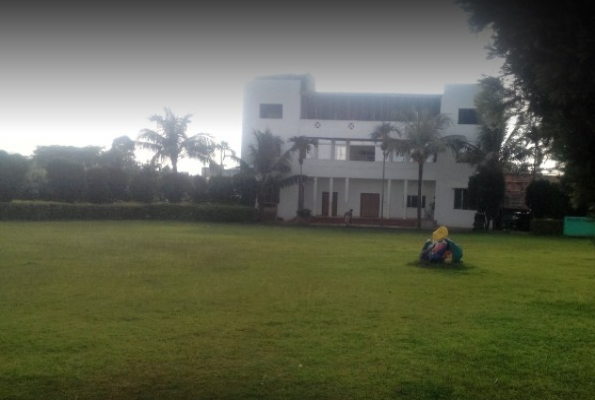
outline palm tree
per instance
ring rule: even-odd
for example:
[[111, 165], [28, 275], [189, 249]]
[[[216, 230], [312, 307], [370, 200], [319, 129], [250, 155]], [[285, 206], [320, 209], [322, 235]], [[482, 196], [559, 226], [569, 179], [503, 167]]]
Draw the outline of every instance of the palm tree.
[[254, 141], [249, 147], [249, 155], [251, 159], [251, 163], [241, 162], [242, 168], [252, 174], [256, 181], [257, 187], [257, 199], [256, 201], [259, 211], [262, 211], [268, 198], [272, 196], [277, 196], [278, 191], [284, 184], [284, 178], [291, 170], [291, 152], [282, 150], [283, 142], [281, 138], [273, 134], [268, 129], [264, 132], [256, 130], [253, 131]]
[[306, 136], [295, 136], [288, 139], [292, 144], [290, 151], [298, 153], [298, 160], [300, 167], [299, 183], [298, 194], [298, 212], [299, 214], [304, 207], [304, 184], [303, 167], [303, 163], [307, 156], [313, 148], [318, 146], [318, 142], [317, 139], [305, 137]]
[[149, 150], [155, 153], [151, 161], [152, 164], [168, 159], [171, 163], [173, 172], [177, 174], [178, 161], [182, 158], [187, 157], [199, 159], [203, 164], [209, 163], [212, 154], [211, 135], [204, 133], [200, 133], [189, 137], [186, 133], [187, 126], [191, 121], [191, 113], [181, 117], [175, 116], [169, 108], [164, 108], [165, 116], [153, 115], [148, 119], [157, 124], [157, 130], [144, 129], [139, 133], [136, 144], [140, 148]]
[[380, 218], [383, 219], [384, 215], [384, 203], [385, 181], [385, 177], [386, 161], [391, 153], [395, 151], [395, 140], [390, 134], [397, 131], [395, 126], [391, 123], [387, 122], [382, 122], [370, 135], [374, 141], [380, 141], [383, 154], [382, 179], [381, 198], [381, 207]]
[[399, 154], [408, 154], [414, 162], [418, 163], [417, 212], [417, 228], [421, 227], [422, 188], [424, 164], [430, 157], [434, 157], [439, 153], [443, 152], [450, 148], [454, 153], [465, 147], [467, 142], [465, 137], [461, 135], [457, 135], [441, 136], [442, 131], [446, 129], [452, 124], [452, 120], [445, 114], [441, 114], [431, 115], [427, 110], [423, 110], [403, 119], [402, 125], [396, 125], [395, 128], [399, 137], [390, 142], [392, 150]]
[[[228, 142], [222, 141], [219, 143], [214, 145], [213, 148], [218, 151], [219, 155], [219, 163], [216, 167], [220, 175], [222, 174], [225, 169], [225, 164], [224, 166], [225, 159], [229, 156], [230, 158], [235, 160], [236, 154], [234, 150], [230, 147]], [[215, 164], [217, 163], [212, 163]]]

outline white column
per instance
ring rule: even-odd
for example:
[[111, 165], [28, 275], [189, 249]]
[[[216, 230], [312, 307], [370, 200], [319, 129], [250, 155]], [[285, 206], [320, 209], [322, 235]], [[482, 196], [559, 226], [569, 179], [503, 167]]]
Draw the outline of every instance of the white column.
[[329, 205], [328, 209], [329, 211], [329, 216], [332, 216], [333, 195], [333, 179], [331, 176], [329, 179], [329, 197], [328, 201]]
[[389, 218], [390, 218], [390, 203], [392, 180], [390, 179], [388, 179], [387, 189], [386, 200], [385, 211], [386, 209], [386, 217]]
[[408, 186], [408, 181], [409, 180], [405, 179], [403, 185], [404, 185], [403, 194], [403, 218], [406, 219], [407, 217], [407, 206]]
[[345, 206], [344, 208], [348, 209], [349, 197], [349, 178], [345, 178]]
[[317, 188], [318, 178], [316, 177], [314, 177], [313, 186], [313, 198], [312, 215], [318, 215], [317, 210], [317, 204], [318, 206], [317, 197]]

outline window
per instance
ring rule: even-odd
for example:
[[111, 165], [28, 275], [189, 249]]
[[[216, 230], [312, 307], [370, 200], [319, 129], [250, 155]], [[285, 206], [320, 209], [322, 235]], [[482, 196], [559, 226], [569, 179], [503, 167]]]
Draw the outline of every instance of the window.
[[468, 189], [464, 188], [455, 188], [454, 191], [454, 209], [469, 210]]
[[475, 125], [473, 124], [478, 124], [478, 120], [477, 116], [476, 109], [459, 109], [458, 122], [458, 124], [468, 125], [470, 124]]
[[320, 160], [330, 160], [331, 158], [331, 142], [327, 140], [319, 140], [317, 151], [318, 157], [316, 157]]
[[335, 160], [346, 160], [346, 151], [347, 147], [346, 143], [342, 142], [344, 143], [335, 143]]
[[260, 104], [260, 118], [267, 119], [283, 119], [283, 104]]
[[350, 145], [350, 160], [355, 161], [375, 161], [375, 146], [373, 145], [366, 146], [362, 145]]
[[[407, 198], [407, 207], [410, 208], [417, 208], [418, 204], [418, 196], [416, 195], [408, 195]], [[426, 197], [422, 195], [421, 208], [425, 208], [426, 201]]]

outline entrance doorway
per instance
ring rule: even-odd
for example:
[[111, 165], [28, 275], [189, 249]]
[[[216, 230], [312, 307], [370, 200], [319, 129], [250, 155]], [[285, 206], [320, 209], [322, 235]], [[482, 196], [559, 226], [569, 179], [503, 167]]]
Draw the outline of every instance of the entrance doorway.
[[360, 198], [360, 216], [363, 218], [379, 218], [380, 200], [380, 195], [376, 193], [361, 193]]
[[332, 203], [331, 214], [329, 214], [329, 192], [322, 192], [322, 215], [325, 216], [337, 216], [337, 214], [338, 192], [333, 192], [332, 195]]

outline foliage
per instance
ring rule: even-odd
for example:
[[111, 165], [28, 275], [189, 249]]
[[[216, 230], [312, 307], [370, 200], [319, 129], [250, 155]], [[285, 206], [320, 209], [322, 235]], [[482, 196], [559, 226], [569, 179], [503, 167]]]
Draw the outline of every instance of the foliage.
[[50, 165], [52, 161], [58, 160], [72, 164], [81, 165], [86, 168], [96, 166], [99, 162], [101, 155], [101, 148], [97, 146], [76, 147], [72, 146], [64, 146], [54, 145], [52, 146], [38, 146], [34, 152], [32, 158], [36, 165], [42, 168], [46, 168]]
[[145, 203], [150, 203], [156, 200], [160, 190], [158, 173], [150, 166], [144, 166], [141, 170], [131, 177], [129, 184], [130, 195], [132, 200]]
[[85, 175], [86, 183], [86, 197], [89, 202], [97, 204], [111, 202], [112, 200], [112, 194], [110, 188], [110, 175], [108, 169], [101, 167], [94, 167], [87, 170]]
[[57, 201], [73, 202], [78, 201], [83, 201], [86, 188], [85, 170], [84, 165], [72, 161], [56, 158], [50, 160], [46, 168], [47, 172], [48, 188], [50, 199]]
[[165, 172], [161, 174], [161, 181], [160, 188], [163, 199], [173, 203], [178, 203], [188, 198], [190, 193], [192, 190], [192, 183], [189, 173], [177, 173], [173, 172]]
[[17, 154], [11, 154], [0, 150], [0, 202], [8, 202], [18, 197], [25, 182], [25, 178], [30, 167], [28, 160], [24, 156]]
[[456, 0], [470, 15], [470, 26], [478, 32], [489, 27], [493, 32], [490, 54], [505, 58], [503, 72], [513, 80], [513, 85], [521, 90], [530, 103], [530, 110], [540, 117], [544, 135], [548, 135], [552, 140], [556, 158], [563, 163], [565, 172], [572, 181], [573, 197], [576, 204], [585, 202], [595, 207], [595, 158], [592, 153], [595, 143], [595, 120], [591, 117], [595, 106], [595, 54], [592, 50], [595, 45], [595, 3], [584, 0], [576, 1], [564, 6], [562, 12], [559, 4], [509, 0], [495, 2], [488, 0]]
[[303, 174], [303, 164], [308, 155], [314, 148], [318, 146], [318, 139], [314, 138], [310, 138], [305, 136], [294, 136], [289, 139], [289, 141], [292, 145], [290, 151], [298, 154], [298, 160], [300, 167], [299, 179], [298, 186], [298, 206], [297, 208], [298, 212], [304, 208], [304, 191], [305, 178]]
[[468, 186], [469, 201], [471, 208], [483, 214], [486, 220], [484, 227], [489, 230], [491, 224], [499, 214], [505, 194], [505, 183], [504, 174], [500, 168], [492, 167], [480, 167], [475, 174], [469, 177]]
[[[452, 120], [445, 114], [431, 114], [427, 109], [423, 109], [398, 116], [399, 122], [395, 124], [382, 123], [372, 134], [373, 139], [382, 141], [383, 150], [385, 157], [392, 152], [403, 155], [407, 155], [418, 164], [418, 188], [417, 193], [418, 199], [422, 199], [423, 172], [424, 165], [430, 158], [449, 149], [455, 153], [466, 146], [467, 142], [466, 137], [459, 135], [442, 136], [442, 132], [452, 125]], [[417, 201], [417, 227], [421, 228], [421, 211], [422, 201]], [[389, 137], [391, 131], [396, 132], [397, 138]]]
[[526, 190], [525, 198], [526, 204], [532, 212], [535, 219], [548, 218], [559, 219], [564, 217], [570, 210], [569, 200], [568, 196], [564, 193], [560, 184], [546, 179], [538, 179], [530, 183]]
[[563, 234], [564, 226], [564, 219], [540, 219], [536, 218], [532, 220], [531, 225], [532, 232], [537, 235], [555, 235], [559, 236]]
[[121, 136], [113, 140], [111, 148], [108, 151], [104, 152], [100, 155], [100, 164], [108, 166], [118, 168], [125, 170], [133, 170], [137, 168], [136, 158], [134, 150], [135, 150], [135, 142], [127, 136]]
[[256, 220], [256, 210], [251, 207], [215, 204], [203, 204], [199, 205], [189, 204], [154, 203], [150, 204], [119, 203], [115, 204], [62, 203], [52, 202], [21, 202], [0, 204], [0, 220], [9, 221], [13, 220], [28, 221], [84, 220], [145, 220], [182, 221], [235, 222], [250, 223]]
[[174, 173], [178, 172], [177, 168], [179, 159], [186, 157], [195, 158], [199, 160], [204, 164], [208, 164], [212, 153], [211, 140], [211, 135], [204, 133], [200, 133], [189, 137], [186, 132], [188, 124], [191, 122], [191, 113], [181, 117], [175, 115], [169, 108], [164, 108], [165, 116], [153, 115], [148, 119], [157, 125], [156, 130], [148, 129], [144, 129], [139, 133], [136, 145], [139, 147], [153, 152], [154, 156], [152, 160], [152, 165], [159, 165], [162, 161], [167, 159], [171, 164]]
[[232, 176], [233, 186], [237, 196], [238, 196], [238, 201], [240, 205], [255, 207], [257, 198], [259, 185], [256, 179], [252, 173], [241, 172]]
[[505, 87], [501, 79], [494, 77], [485, 77], [479, 81], [480, 90], [475, 99], [475, 103], [479, 126], [477, 142], [468, 145], [466, 151], [460, 159], [478, 167], [498, 168], [505, 172], [513, 172], [522, 170], [524, 164], [530, 155], [523, 131], [520, 126], [511, 128], [513, 116], [518, 119], [521, 115], [515, 107], [516, 101], [513, 91]]
[[270, 130], [261, 131], [255, 130], [253, 133], [253, 141], [249, 147], [249, 153], [250, 163], [243, 163], [243, 172], [252, 175], [257, 186], [256, 197], [256, 204], [261, 211], [267, 203], [278, 203], [279, 190], [283, 185], [283, 181], [286, 176], [291, 170], [291, 151], [282, 151], [283, 140], [278, 136], [272, 134]]
[[209, 178], [208, 183], [208, 196], [209, 200], [214, 202], [221, 203], [237, 203], [236, 192], [234, 186], [232, 177], [216, 175]]
[[196, 175], [191, 177], [191, 182], [192, 186], [190, 194], [190, 197], [193, 202], [196, 203], [204, 202], [208, 200], [208, 183], [205, 177], [200, 175]]

